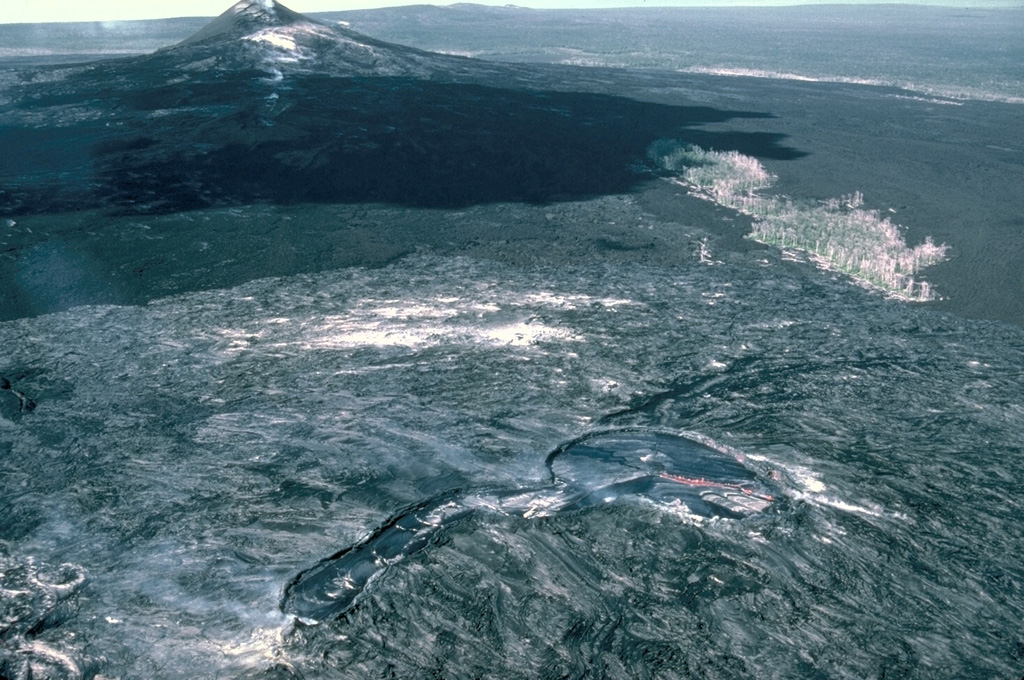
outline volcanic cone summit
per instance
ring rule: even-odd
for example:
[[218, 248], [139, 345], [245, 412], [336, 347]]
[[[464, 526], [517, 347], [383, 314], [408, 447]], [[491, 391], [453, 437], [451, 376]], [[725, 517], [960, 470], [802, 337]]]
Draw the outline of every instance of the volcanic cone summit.
[[222, 71], [240, 71], [254, 68], [265, 71], [275, 80], [291, 74], [314, 73], [336, 76], [401, 76], [426, 77], [432, 74], [457, 70], [467, 61], [444, 55], [438, 55], [374, 39], [338, 25], [324, 23], [298, 13], [273, 0], [240, 0], [188, 39], [156, 53], [158, 59], [168, 58], [173, 63], [184, 64], [190, 72], [212, 68]]
[[217, 42], [245, 37], [263, 29], [290, 26], [296, 24], [322, 24], [301, 14], [295, 12], [273, 0], [240, 0], [192, 36], [181, 43], [183, 45]]

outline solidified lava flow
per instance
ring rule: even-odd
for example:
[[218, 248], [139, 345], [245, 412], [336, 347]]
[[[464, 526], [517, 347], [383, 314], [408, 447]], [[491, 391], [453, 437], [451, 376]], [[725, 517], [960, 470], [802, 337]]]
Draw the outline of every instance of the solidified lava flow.
[[770, 490], [736, 457], [685, 437], [666, 433], [624, 430], [587, 435], [559, 447], [546, 459], [552, 481], [550, 485], [536, 490], [487, 490], [463, 494], [447, 493], [401, 511], [360, 543], [340, 551], [297, 576], [286, 588], [283, 604], [284, 611], [310, 623], [339, 617], [375, 578], [388, 567], [425, 548], [437, 532], [460, 521], [480, 509], [526, 518], [547, 516], [625, 499], [644, 499], [681, 510], [696, 517], [740, 518], [767, 510], [774, 504]]

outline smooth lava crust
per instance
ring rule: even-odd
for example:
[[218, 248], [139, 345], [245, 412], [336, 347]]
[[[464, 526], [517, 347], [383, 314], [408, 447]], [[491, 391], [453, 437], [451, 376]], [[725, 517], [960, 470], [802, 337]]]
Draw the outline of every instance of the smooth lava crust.
[[536, 490], [484, 490], [473, 493], [450, 492], [402, 510], [361, 542], [336, 553], [296, 576], [286, 587], [281, 609], [308, 624], [337, 618], [347, 610], [368, 584], [388, 567], [425, 548], [435, 533], [480, 510], [527, 518], [542, 517], [627, 499], [645, 499], [703, 518], [719, 517], [737, 519], [764, 512], [775, 505], [770, 488], [737, 457], [680, 435], [655, 432], [622, 430], [588, 435], [562, 445], [548, 456], [546, 463], [551, 473], [551, 484]]

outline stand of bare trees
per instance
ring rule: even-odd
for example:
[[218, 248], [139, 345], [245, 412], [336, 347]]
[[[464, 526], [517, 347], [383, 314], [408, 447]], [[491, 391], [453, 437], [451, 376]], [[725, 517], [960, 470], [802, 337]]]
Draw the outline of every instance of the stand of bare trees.
[[821, 263], [906, 300], [925, 301], [935, 298], [928, 282], [915, 279], [921, 269], [945, 259], [947, 246], [934, 244], [929, 236], [923, 244], [908, 248], [898, 227], [876, 210], [864, 210], [861, 192], [816, 203], [799, 202], [783, 196], [763, 196], [759, 192], [771, 187], [776, 179], [754, 158], [734, 152], [707, 151], [700, 148], [671, 141], [659, 141], [649, 149], [649, 156], [663, 168], [679, 174], [679, 180], [696, 195], [753, 217], [754, 221], [750, 238], [766, 244], [805, 251]]

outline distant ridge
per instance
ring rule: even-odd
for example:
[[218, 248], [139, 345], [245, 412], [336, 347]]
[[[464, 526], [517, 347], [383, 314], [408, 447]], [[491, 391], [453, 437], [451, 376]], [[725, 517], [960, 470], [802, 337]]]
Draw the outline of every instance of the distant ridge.
[[453, 9], [472, 10], [477, 11], [481, 10], [488, 11], [517, 10], [530, 10], [533, 8], [512, 4], [507, 4], [500, 6], [487, 5], [478, 3], [462, 2], [458, 3], [454, 3], [450, 5], [442, 6], [442, 9]]

